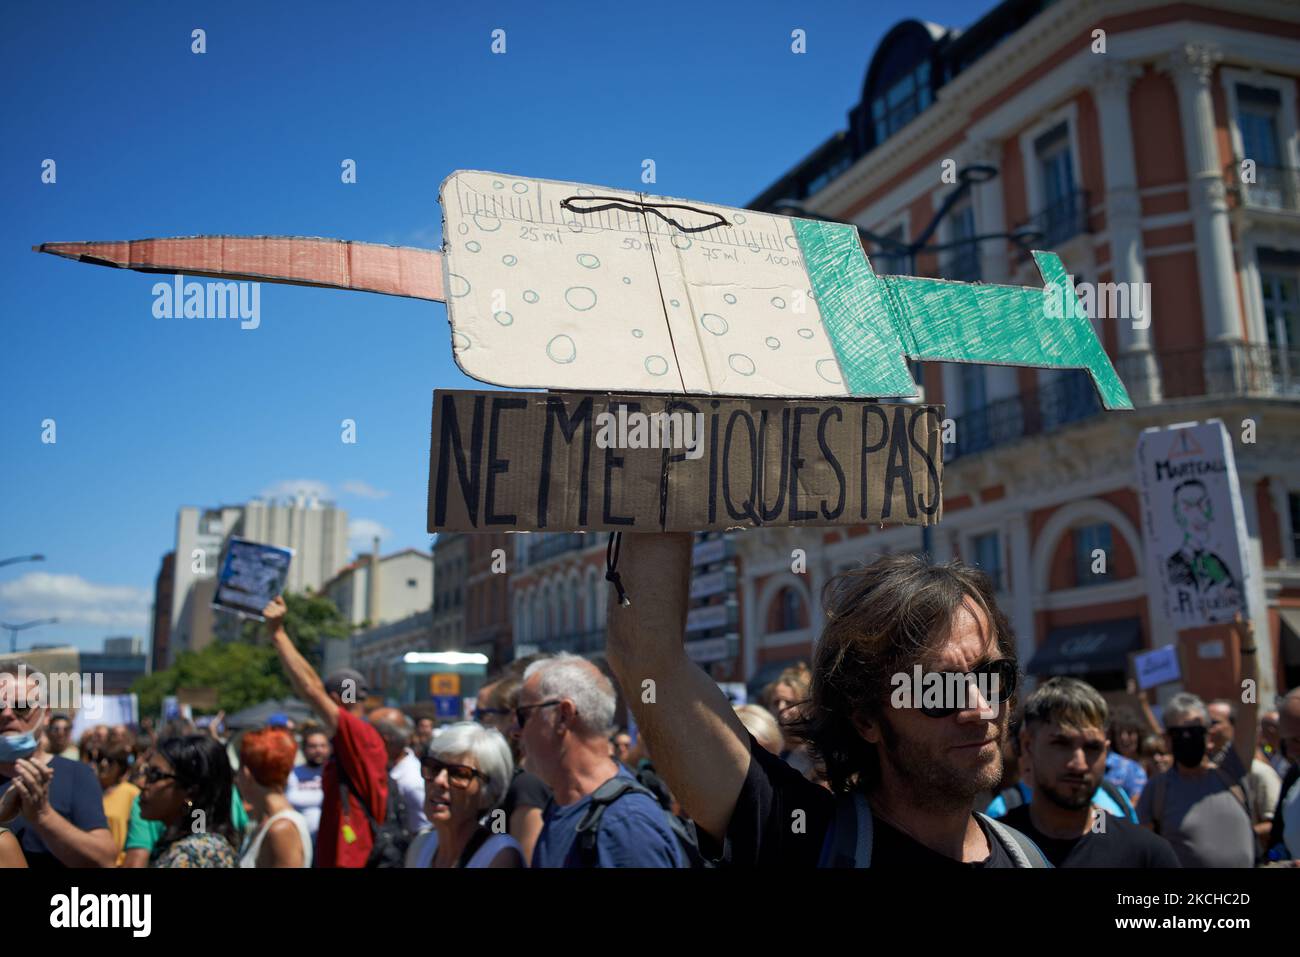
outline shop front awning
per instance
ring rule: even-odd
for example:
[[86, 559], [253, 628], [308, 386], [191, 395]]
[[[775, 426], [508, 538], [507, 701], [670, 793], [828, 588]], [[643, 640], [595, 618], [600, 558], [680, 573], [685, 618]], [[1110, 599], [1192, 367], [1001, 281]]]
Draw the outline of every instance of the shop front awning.
[[1077, 675], [1089, 673], [1127, 671], [1129, 653], [1142, 650], [1140, 618], [1132, 617], [1057, 628], [1050, 631], [1044, 644], [1038, 648], [1027, 668], [1028, 673], [1036, 676]]

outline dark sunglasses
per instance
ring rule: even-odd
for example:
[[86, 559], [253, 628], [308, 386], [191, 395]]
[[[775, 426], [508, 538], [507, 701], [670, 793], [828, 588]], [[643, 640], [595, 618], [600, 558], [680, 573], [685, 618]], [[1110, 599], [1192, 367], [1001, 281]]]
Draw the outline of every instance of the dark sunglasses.
[[166, 779], [178, 780], [177, 775], [165, 772], [153, 766], [145, 767], [142, 773], [143, 780], [148, 784], [153, 784]]
[[477, 722], [481, 723], [485, 717], [492, 716], [505, 716], [511, 714], [510, 709], [504, 708], [476, 708], [473, 714], [473, 719]]
[[19, 720], [27, 720], [40, 706], [39, 702], [19, 707], [17, 704], [0, 704], [0, 711], [10, 709]]
[[529, 711], [536, 709], [551, 707], [561, 703], [561, 699], [553, 699], [548, 701], [535, 704], [516, 707], [515, 712], [517, 726], [522, 729], [527, 721]]
[[[954, 674], [959, 675], [965, 680], [967, 689], [966, 707], [919, 707], [920, 712], [930, 718], [944, 718], [963, 710], [971, 710], [970, 686], [991, 688], [991, 679], [995, 676], [998, 680], [996, 696], [1000, 704], [1009, 700], [1014, 693], [1018, 683], [1018, 670], [1015, 660], [1008, 658], [1003, 658], [978, 666], [970, 672], [960, 673], [938, 672], [943, 678], [943, 686], [944, 690], [952, 686], [950, 676]], [[984, 675], [984, 682], [979, 680]]]
[[427, 780], [435, 780], [445, 769], [451, 784], [460, 788], [467, 788], [476, 777], [486, 780], [486, 776], [476, 769], [462, 765], [445, 763], [436, 758], [427, 756], [421, 759], [421, 769], [423, 777]]
[[1208, 733], [1208, 728], [1202, 725], [1184, 725], [1169, 728], [1168, 733], [1172, 738], [1185, 739], [1195, 739], [1205, 737]]

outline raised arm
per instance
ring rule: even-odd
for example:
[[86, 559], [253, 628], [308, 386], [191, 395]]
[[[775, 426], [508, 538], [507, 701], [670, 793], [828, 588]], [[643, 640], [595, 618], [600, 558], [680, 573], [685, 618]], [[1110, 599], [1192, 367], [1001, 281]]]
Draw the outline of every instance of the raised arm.
[[278, 596], [266, 606], [263, 612], [268, 633], [280, 659], [282, 667], [296, 695], [308, 704], [321, 720], [326, 734], [332, 739], [338, 726], [338, 705], [328, 696], [321, 678], [293, 644], [284, 627], [284, 620], [287, 610], [283, 597]]
[[1239, 613], [1234, 622], [1234, 630], [1238, 639], [1240, 678], [1242, 682], [1251, 681], [1254, 692], [1242, 701], [1238, 710], [1234, 736], [1234, 746], [1248, 774], [1250, 770], [1258, 742], [1259, 717], [1258, 694], [1258, 671], [1253, 620], [1245, 619]]
[[706, 832], [720, 841], [724, 836], [750, 764], [748, 735], [719, 686], [687, 656], [683, 643], [687, 613], [692, 544], [690, 533], [623, 533], [618, 569], [632, 604], [624, 607], [611, 596], [608, 619], [607, 657], [644, 735], [657, 772], [664, 778], [685, 812]]

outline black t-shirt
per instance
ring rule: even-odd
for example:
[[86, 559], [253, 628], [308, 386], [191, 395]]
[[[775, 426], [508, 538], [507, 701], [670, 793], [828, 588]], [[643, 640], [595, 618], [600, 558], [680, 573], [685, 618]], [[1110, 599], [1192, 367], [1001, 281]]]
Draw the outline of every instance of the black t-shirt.
[[1125, 819], [1106, 813], [1104, 831], [1086, 833], [1076, 838], [1064, 839], [1049, 837], [1033, 826], [1029, 805], [1022, 805], [1011, 810], [1002, 818], [1002, 822], [1025, 834], [1035, 843], [1054, 866], [1062, 868], [1178, 868], [1180, 863], [1170, 844], [1158, 835]]
[[[103, 793], [96, 773], [89, 765], [53, 755], [50, 765], [54, 773], [49, 785], [48, 796], [49, 806], [81, 831], [89, 831], [109, 828], [103, 806]], [[64, 866], [54, 855], [37, 832], [21, 815], [7, 825], [19, 840], [29, 868], [60, 868]], [[11, 780], [0, 775], [0, 794], [11, 785]]]
[[521, 768], [516, 767], [512, 780], [501, 806], [505, 813], [507, 826], [512, 815], [517, 808], [535, 807], [543, 811], [551, 799], [552, 793], [550, 788], [536, 775]]
[[[830, 792], [807, 779], [750, 738], [750, 766], [737, 801], [719, 857], [724, 865], [744, 867], [814, 868], [818, 863], [826, 834], [834, 817], [835, 799]], [[1014, 868], [1014, 862], [988, 828], [981, 822], [991, 853], [985, 861], [966, 864], [929, 849], [874, 815], [871, 868], [953, 867], [958, 868]], [[711, 854], [716, 850], [702, 833], [702, 849]]]

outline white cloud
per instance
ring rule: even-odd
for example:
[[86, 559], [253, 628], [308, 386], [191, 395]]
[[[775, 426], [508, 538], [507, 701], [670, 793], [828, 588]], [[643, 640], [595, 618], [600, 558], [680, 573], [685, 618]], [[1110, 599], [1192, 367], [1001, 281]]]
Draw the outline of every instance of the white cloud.
[[377, 489], [362, 480], [345, 481], [341, 487], [343, 492], [360, 498], [373, 499], [382, 499], [389, 495], [389, 491]]
[[381, 541], [392, 538], [392, 532], [377, 522], [369, 519], [354, 519], [349, 522], [348, 531], [349, 545], [357, 552], [367, 552], [371, 550], [373, 537], [378, 536]]
[[17, 579], [0, 584], [0, 602], [5, 620], [14, 623], [41, 618], [57, 617], [60, 624], [78, 624], [105, 627], [145, 629], [149, 626], [152, 595], [151, 591], [125, 586], [102, 585], [89, 582], [79, 576], [32, 572]]
[[329, 485], [322, 481], [311, 479], [292, 479], [281, 481], [263, 489], [260, 495], [265, 498], [274, 498], [295, 497], [300, 494], [323, 500], [329, 500], [333, 498]]

